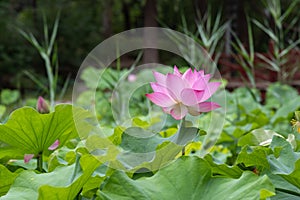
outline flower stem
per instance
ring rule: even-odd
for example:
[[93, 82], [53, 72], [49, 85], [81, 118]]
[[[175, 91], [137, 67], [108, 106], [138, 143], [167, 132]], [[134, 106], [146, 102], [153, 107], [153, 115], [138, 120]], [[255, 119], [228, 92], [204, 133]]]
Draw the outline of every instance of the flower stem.
[[182, 151], [182, 156], [186, 155], [185, 154], [185, 146], [183, 146]]
[[43, 153], [41, 151], [37, 156], [37, 166], [36, 170], [38, 170], [40, 172], [44, 172], [43, 167], [43, 155], [42, 157]]
[[[179, 129], [179, 134], [183, 134], [183, 130], [185, 127], [185, 116], [181, 121]], [[182, 156], [184, 156], [186, 152], [185, 151], [185, 144], [182, 149]]]
[[48, 80], [49, 85], [50, 101], [50, 109], [52, 110], [54, 106], [55, 94], [55, 88], [53, 75], [51, 63], [49, 55], [45, 57], [44, 58], [46, 69]]

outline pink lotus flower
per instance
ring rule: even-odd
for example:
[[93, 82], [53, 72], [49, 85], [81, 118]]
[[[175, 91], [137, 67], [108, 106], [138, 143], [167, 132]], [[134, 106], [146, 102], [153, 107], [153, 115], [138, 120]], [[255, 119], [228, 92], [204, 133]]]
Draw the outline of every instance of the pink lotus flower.
[[163, 111], [171, 115], [174, 119], [178, 120], [183, 118], [188, 113], [194, 116], [200, 115], [203, 112], [208, 112], [215, 109], [220, 107], [217, 103], [213, 102], [204, 102], [207, 100], [216, 92], [221, 83], [219, 82], [209, 82], [211, 75], [209, 74], [204, 74], [204, 70], [198, 71], [189, 69], [183, 74], [181, 74], [175, 65], [173, 74], [169, 73], [166, 75], [157, 72], [153, 72], [155, 78], [157, 82], [152, 82], [151, 86], [155, 93], [146, 94], [147, 98], [148, 98], [155, 104], [162, 107]]
[[24, 157], [24, 163], [28, 163], [34, 156], [34, 154], [25, 154]]
[[45, 114], [50, 112], [49, 107], [49, 106], [46, 101], [45, 101], [43, 97], [39, 96], [38, 99], [36, 107], [37, 111], [42, 114]]
[[48, 147], [48, 150], [54, 150], [58, 147], [60, 143], [59, 140], [56, 140], [52, 145]]

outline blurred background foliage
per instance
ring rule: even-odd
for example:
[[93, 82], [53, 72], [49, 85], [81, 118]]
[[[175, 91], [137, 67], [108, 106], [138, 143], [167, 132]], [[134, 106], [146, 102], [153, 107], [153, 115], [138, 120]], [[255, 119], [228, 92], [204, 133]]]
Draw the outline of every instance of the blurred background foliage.
[[[205, 46], [199, 24], [206, 24], [209, 19], [212, 27], [220, 14], [220, 26], [227, 23], [225, 29], [218, 38], [217, 49], [211, 53], [212, 58], [218, 53], [221, 60], [219, 67], [225, 71], [235, 69], [225, 62], [236, 63], [230, 55], [238, 51], [231, 46], [234, 41], [233, 32], [247, 51], [251, 44], [249, 40], [249, 34], [246, 17], [247, 16], [262, 23], [268, 23], [271, 29], [278, 25], [278, 21], [274, 20], [274, 15], [290, 9], [288, 15], [280, 21], [283, 29], [291, 30], [284, 34], [283, 43], [299, 40], [299, 12], [299, 1], [288, 0], [284, 1], [276, 0], [271, 3], [265, 0], [256, 1], [246, 0], [193, 0], [189, 1], [173, 0], [88, 0], [84, 1], [74, 0], [0, 0], [0, 71], [1, 75], [0, 88], [8, 88], [24, 90], [24, 88], [29, 88], [43, 92], [30, 78], [24, 74], [24, 70], [45, 79], [45, 85], [47, 80], [43, 61], [36, 50], [23, 38], [17, 30], [19, 28], [34, 35], [38, 41], [42, 41], [44, 24], [43, 15], [45, 15], [50, 30], [59, 11], [60, 13], [59, 26], [56, 41], [59, 64], [59, 83], [63, 84], [69, 74], [74, 78], [82, 61], [95, 46], [107, 38], [115, 34], [132, 28], [148, 26], [155, 26], [166, 27], [186, 33], [195, 38], [202, 45], [210, 51], [211, 46]], [[270, 38], [268, 33], [252, 23], [253, 44], [255, 52], [268, 52], [270, 48]], [[176, 64], [180, 65], [182, 61], [174, 61], [174, 56], [161, 51], [158, 58], [152, 55], [148, 60], [157, 61], [164, 64], [172, 65]], [[130, 63], [122, 62], [121, 67], [130, 67]], [[207, 35], [207, 39], [214, 38], [213, 32]], [[145, 50], [143, 62], [147, 63], [147, 57]], [[129, 62], [136, 59], [129, 56]], [[293, 21], [293, 27], [289, 26]], [[291, 3], [293, 7], [290, 10]]]

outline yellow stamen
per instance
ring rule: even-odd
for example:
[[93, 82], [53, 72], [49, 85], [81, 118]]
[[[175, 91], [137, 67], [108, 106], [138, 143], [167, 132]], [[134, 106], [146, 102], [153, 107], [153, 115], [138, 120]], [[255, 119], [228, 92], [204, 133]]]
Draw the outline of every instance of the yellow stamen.
[[296, 129], [299, 134], [300, 132], [300, 122], [294, 119], [293, 120], [292, 118], [291, 123], [294, 129]]

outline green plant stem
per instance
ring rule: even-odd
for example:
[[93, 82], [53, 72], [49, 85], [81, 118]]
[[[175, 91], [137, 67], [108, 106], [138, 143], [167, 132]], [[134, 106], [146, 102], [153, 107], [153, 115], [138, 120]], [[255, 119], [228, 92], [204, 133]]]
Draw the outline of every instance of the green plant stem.
[[[57, 58], [57, 50], [55, 44], [55, 40], [56, 38], [60, 14], [58, 13], [57, 17], [56, 18], [51, 36], [50, 40], [48, 34], [48, 27], [47, 23], [46, 18], [47, 17], [43, 16], [44, 26], [44, 45], [41, 45], [33, 35], [32, 33], [27, 33], [20, 29], [18, 29], [21, 35], [31, 43], [38, 51], [45, 63], [46, 72], [47, 74], [49, 87], [50, 101], [50, 109], [53, 110], [55, 97], [55, 92], [57, 84], [58, 63]], [[55, 73], [53, 73], [53, 69], [52, 69], [54, 66], [56, 62]], [[54, 53], [53, 50], [53, 46], [54, 48]]]
[[75, 198], [75, 200], [82, 200], [82, 196], [80, 195], [82, 191], [82, 188], [78, 193]]
[[[182, 131], [183, 133], [182, 128], [186, 127], [185, 126], [185, 116], [181, 121], [179, 129], [179, 134], [183, 134]], [[185, 146], [183, 146], [182, 151], [182, 156], [184, 156], [186, 152], [185, 151]]]
[[185, 145], [182, 149], [182, 156], [186, 155], [185, 154]]
[[48, 79], [49, 85], [50, 101], [50, 109], [52, 110], [54, 106], [55, 95], [53, 78], [53, 74], [51, 66], [51, 62], [50, 61], [49, 56], [45, 56], [47, 57], [43, 57], [45, 61], [45, 63]]
[[38, 172], [43, 172], [44, 171], [43, 168], [43, 153], [42, 152], [38, 154], [37, 157], [37, 169], [36, 170], [40, 171]]

